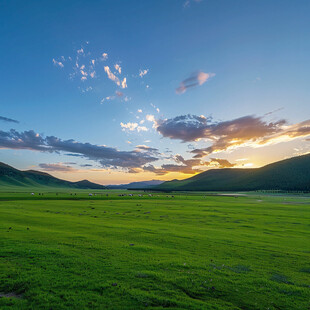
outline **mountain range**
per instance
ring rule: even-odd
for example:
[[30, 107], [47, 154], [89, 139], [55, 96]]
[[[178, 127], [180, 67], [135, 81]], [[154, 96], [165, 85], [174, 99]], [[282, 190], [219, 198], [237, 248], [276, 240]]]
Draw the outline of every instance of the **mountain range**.
[[182, 180], [163, 181], [157, 180], [134, 182], [127, 184], [105, 186], [85, 180], [74, 182], [63, 180], [44, 172], [32, 170], [22, 171], [0, 162], [0, 189], [12, 189], [15, 187], [23, 187], [31, 189], [38, 188], [89, 189], [140, 189], [164, 191], [242, 191], [267, 190], [310, 191], [310, 154], [308, 154], [279, 161], [260, 168], [237, 168], [211, 169], [186, 179]]
[[116, 185], [108, 185], [107, 188], [110, 189], [145, 189], [162, 184], [165, 181], [157, 180], [150, 180], [150, 181], [132, 182], [132, 183]]

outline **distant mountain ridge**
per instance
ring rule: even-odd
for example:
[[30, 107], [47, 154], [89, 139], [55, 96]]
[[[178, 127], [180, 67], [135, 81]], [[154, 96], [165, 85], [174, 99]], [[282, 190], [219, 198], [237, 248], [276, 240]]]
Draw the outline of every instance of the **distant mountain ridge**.
[[132, 182], [132, 183], [116, 185], [108, 185], [107, 188], [110, 189], [141, 189], [148, 188], [162, 184], [165, 181], [157, 180], [150, 180], [150, 181]]
[[84, 180], [76, 182], [72, 182], [60, 179], [53, 176], [47, 173], [39, 171], [33, 170], [22, 171], [14, 168], [4, 163], [0, 162], [0, 187], [26, 187], [33, 188], [52, 187], [56, 188], [89, 189], [105, 189], [106, 187], [102, 185], [90, 182], [89, 180]]
[[241, 168], [211, 169], [184, 180], [178, 180], [168, 181], [152, 188], [152, 190], [175, 191], [241, 191], [264, 190], [280, 190], [303, 191], [310, 191], [310, 154], [307, 154], [276, 162], [260, 168], [253, 168], [249, 169]]

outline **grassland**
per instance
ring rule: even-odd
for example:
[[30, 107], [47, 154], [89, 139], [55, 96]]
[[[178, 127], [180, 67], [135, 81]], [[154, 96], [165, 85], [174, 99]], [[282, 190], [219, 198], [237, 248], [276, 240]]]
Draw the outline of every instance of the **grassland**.
[[48, 193], [32, 196], [28, 193], [0, 193], [0, 297], [0, 309], [227, 309], [310, 309], [310, 198], [302, 196], [267, 196], [255, 194], [236, 198], [228, 196], [206, 196], [200, 193], [178, 193], [173, 195], [156, 194], [152, 197], [138, 195], [121, 197], [115, 191], [107, 197], [104, 190], [91, 198], [86, 192], [80, 192], [76, 195]]

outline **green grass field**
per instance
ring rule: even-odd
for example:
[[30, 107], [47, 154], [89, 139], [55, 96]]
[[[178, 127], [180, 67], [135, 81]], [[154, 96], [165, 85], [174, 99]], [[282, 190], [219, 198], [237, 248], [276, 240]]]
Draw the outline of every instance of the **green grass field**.
[[119, 192], [114, 192], [107, 197], [99, 194], [92, 197], [81, 191], [75, 196], [65, 193], [46, 193], [42, 196], [32, 196], [28, 193], [0, 193], [0, 309], [181, 309], [310, 309], [310, 198], [302, 196], [270, 196], [254, 194], [244, 197], [206, 196], [200, 193], [182, 194], [156, 194], [150, 196], [118, 197]]

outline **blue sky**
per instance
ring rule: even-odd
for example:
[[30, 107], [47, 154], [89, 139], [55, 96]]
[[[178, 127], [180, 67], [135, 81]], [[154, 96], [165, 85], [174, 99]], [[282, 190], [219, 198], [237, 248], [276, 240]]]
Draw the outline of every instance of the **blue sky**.
[[[0, 63], [2, 70], [1, 81], [0, 116], [18, 121], [18, 123], [0, 119], [2, 135], [0, 157], [2, 161], [22, 169], [41, 169], [63, 178], [73, 180], [85, 178], [105, 184], [156, 178], [166, 179], [187, 177], [202, 170], [227, 166], [217, 159], [227, 160], [232, 167], [256, 167], [281, 159], [309, 152], [308, 127], [310, 90], [309, 85], [310, 20], [310, 1], [210, 1], [206, 0], [134, 1], [111, 1], [1, 1], [0, 6]], [[81, 143], [115, 149], [125, 157], [134, 154], [135, 162], [118, 164], [84, 149], [68, 157], [67, 147], [53, 146], [46, 139], [50, 135], [64, 141], [74, 140]], [[34, 147], [34, 141], [22, 134], [30, 129], [41, 137], [43, 148]], [[204, 115], [205, 119], [186, 117], [180, 120], [174, 118], [188, 114], [198, 116]], [[227, 135], [226, 122], [239, 130]], [[186, 133], [195, 132], [195, 138], [178, 133], [185, 129]], [[156, 150], [137, 149], [140, 144]], [[213, 146], [212, 150], [192, 152]], [[105, 66], [114, 76], [109, 78]], [[139, 156], [130, 152], [142, 153], [142, 162]], [[184, 92], [175, 92], [180, 86]], [[13, 127], [16, 131], [7, 135]], [[194, 158], [196, 162], [185, 162]]]

